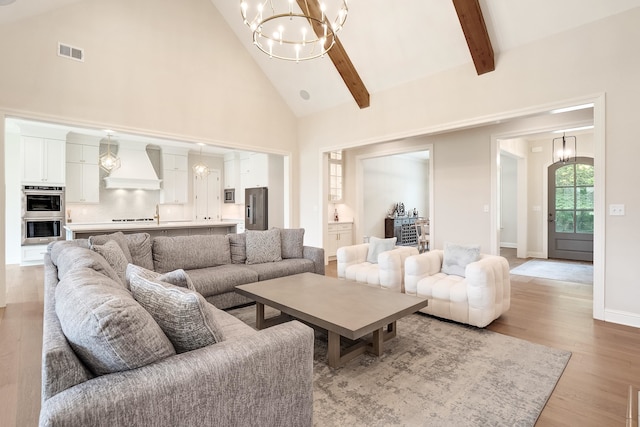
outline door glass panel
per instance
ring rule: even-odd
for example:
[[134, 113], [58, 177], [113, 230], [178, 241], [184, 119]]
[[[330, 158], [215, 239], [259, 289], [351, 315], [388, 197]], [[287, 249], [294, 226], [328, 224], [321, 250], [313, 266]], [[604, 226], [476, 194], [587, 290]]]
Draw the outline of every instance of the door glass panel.
[[560, 210], [569, 209], [573, 210], [575, 207], [575, 195], [573, 186], [568, 188], [556, 188], [556, 196], [555, 205], [556, 209]]
[[573, 186], [575, 181], [574, 176], [574, 165], [568, 165], [557, 169], [556, 174], [556, 186], [558, 187]]
[[593, 187], [577, 187], [576, 190], [577, 201], [576, 202], [576, 209], [593, 210], [594, 206], [594, 191]]
[[593, 228], [594, 220], [593, 215], [593, 211], [576, 211], [576, 233], [587, 233], [591, 234], [594, 230]]
[[556, 228], [556, 232], [573, 233], [574, 231], [574, 211], [556, 211], [556, 222], [555, 220]]
[[576, 164], [576, 186], [594, 186], [594, 169], [592, 165], [580, 164]]

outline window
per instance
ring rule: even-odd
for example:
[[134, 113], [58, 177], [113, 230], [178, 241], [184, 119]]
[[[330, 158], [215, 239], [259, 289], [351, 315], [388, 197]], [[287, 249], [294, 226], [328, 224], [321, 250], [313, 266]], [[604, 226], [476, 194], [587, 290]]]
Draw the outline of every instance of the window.
[[334, 203], [343, 201], [343, 160], [342, 151], [333, 151], [329, 153], [329, 201]]

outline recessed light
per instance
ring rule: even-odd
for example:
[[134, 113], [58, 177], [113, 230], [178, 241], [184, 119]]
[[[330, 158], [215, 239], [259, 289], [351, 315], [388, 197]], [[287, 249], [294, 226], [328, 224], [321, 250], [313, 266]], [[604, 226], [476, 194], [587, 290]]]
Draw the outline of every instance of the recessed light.
[[300, 93], [300, 97], [304, 100], [309, 100], [310, 98], [310, 93], [305, 90], [300, 90], [299, 95]]

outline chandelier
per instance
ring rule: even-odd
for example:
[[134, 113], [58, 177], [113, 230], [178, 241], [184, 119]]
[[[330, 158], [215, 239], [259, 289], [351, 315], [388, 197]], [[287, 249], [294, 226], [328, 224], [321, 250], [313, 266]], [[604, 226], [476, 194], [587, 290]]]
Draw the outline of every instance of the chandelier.
[[285, 60], [296, 61], [307, 60], [324, 56], [335, 44], [337, 32], [341, 30], [346, 20], [348, 9], [346, 0], [240, 0], [241, 12], [244, 23], [253, 31], [253, 43], [262, 51], [272, 57]]
[[575, 162], [577, 154], [577, 138], [574, 136], [567, 136], [566, 137], [564, 133], [562, 137], [554, 138], [552, 141], [552, 149], [553, 163], [562, 163]]
[[202, 144], [200, 147], [200, 157], [199, 161], [195, 164], [193, 166], [193, 170], [195, 175], [200, 178], [204, 178], [208, 176], [211, 172], [210, 168], [202, 161]]
[[111, 141], [110, 139], [111, 133], [107, 131], [107, 151], [99, 156], [99, 164], [102, 169], [108, 173], [119, 168], [121, 164], [120, 162], [120, 158], [111, 152]]

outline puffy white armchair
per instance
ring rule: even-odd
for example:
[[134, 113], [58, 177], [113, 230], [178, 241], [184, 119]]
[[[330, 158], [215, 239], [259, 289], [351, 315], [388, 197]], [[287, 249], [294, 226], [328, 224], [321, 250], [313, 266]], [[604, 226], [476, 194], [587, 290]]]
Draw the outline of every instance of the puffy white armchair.
[[[375, 257], [378, 248], [372, 247], [377, 245], [377, 241], [382, 240], [371, 237], [370, 243], [359, 244], [339, 248], [336, 255], [337, 263], [338, 277], [352, 280], [373, 286], [377, 286], [399, 292], [404, 292], [403, 282], [405, 273], [404, 266], [406, 257], [418, 254], [418, 248], [407, 246], [394, 246], [396, 241], [393, 241], [392, 249], [380, 251]], [[373, 262], [372, 255], [378, 262]], [[375, 251], [371, 255], [369, 251]]]
[[433, 250], [426, 253], [408, 257], [405, 262], [405, 293], [429, 298], [429, 305], [420, 311], [439, 317], [479, 327], [485, 327], [510, 308], [510, 279], [508, 262], [504, 257], [484, 254], [480, 254], [478, 260], [467, 264], [464, 268], [464, 277], [453, 274], [445, 274], [442, 270], [444, 250]]

